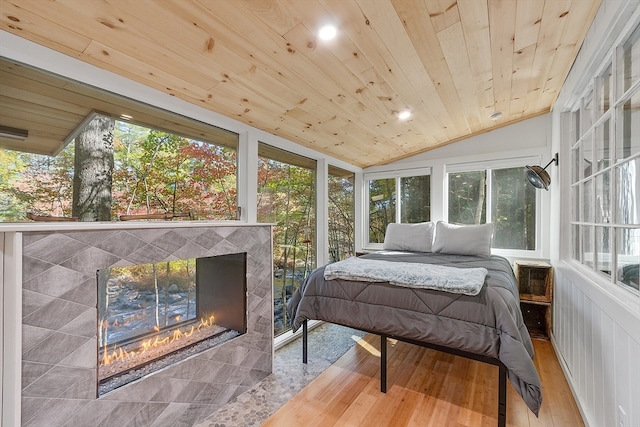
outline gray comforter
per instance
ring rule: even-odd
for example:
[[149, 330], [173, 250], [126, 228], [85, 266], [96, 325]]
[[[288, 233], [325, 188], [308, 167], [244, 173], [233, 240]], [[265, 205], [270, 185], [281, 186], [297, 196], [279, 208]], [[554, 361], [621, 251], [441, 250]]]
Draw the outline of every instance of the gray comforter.
[[322, 320], [355, 328], [462, 350], [500, 360], [508, 368], [508, 378], [534, 414], [538, 414], [542, 399], [539, 377], [532, 360], [534, 353], [533, 346], [520, 311], [517, 285], [511, 266], [506, 259], [498, 256], [482, 257], [427, 253], [393, 252], [380, 252], [366, 255], [365, 258], [417, 263], [431, 263], [461, 268], [482, 267], [488, 270], [484, 286], [478, 295], [472, 296], [434, 290], [399, 287], [388, 283], [339, 280], [324, 280], [324, 266], [314, 270], [292, 297], [287, 305], [287, 311], [295, 332], [305, 320]]

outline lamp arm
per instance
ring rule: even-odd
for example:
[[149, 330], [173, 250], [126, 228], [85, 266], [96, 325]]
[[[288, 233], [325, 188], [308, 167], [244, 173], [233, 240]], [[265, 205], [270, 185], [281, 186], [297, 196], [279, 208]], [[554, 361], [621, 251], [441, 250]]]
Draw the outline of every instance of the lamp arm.
[[556, 165], [558, 165], [558, 153], [556, 153], [554, 157], [554, 158], [551, 159], [543, 169], [543, 170], [547, 170], [546, 169], [551, 163], [556, 162]]

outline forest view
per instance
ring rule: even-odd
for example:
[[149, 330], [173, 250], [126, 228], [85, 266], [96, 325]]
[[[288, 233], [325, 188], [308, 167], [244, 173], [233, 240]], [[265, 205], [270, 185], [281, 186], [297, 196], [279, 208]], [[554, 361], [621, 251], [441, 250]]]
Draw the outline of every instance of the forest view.
[[[125, 122], [108, 119], [112, 123], [106, 132], [102, 131], [90, 141], [83, 140], [83, 133], [56, 157], [4, 150], [0, 150], [0, 160], [3, 165], [0, 180], [0, 222], [19, 222], [27, 220], [26, 213], [64, 217], [75, 217], [82, 221], [108, 221], [118, 219], [119, 215], [144, 214], [173, 214], [191, 212], [194, 219], [234, 219], [236, 207], [236, 153], [234, 149], [194, 140], [166, 132], [150, 129]], [[94, 119], [90, 126], [101, 120]]]

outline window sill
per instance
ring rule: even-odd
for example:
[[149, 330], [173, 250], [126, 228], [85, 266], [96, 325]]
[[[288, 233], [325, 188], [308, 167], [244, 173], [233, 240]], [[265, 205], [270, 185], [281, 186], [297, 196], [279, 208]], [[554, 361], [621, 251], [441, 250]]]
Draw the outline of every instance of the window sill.
[[[302, 336], [302, 328], [300, 328], [294, 333], [290, 330], [274, 338], [274, 351], [275, 351], [288, 344], [294, 341]], [[324, 323], [323, 321], [315, 320], [310, 320], [308, 323], [308, 332]]]

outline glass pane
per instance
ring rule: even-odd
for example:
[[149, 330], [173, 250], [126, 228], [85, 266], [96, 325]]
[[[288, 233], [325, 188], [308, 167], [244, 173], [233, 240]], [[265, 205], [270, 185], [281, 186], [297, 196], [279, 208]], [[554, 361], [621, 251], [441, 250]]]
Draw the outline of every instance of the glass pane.
[[[621, 59], [620, 64], [621, 65], [619, 74], [622, 80], [622, 85], [623, 91], [627, 91], [640, 77], [640, 26], [634, 32], [627, 42], [623, 44]], [[620, 92], [618, 96], [623, 95]]]
[[[457, 172], [448, 174], [448, 221], [452, 223], [465, 224], [481, 224], [486, 222], [486, 171]], [[522, 175], [519, 180], [524, 181]]]
[[638, 199], [640, 196], [640, 157], [636, 157], [635, 159], [622, 164], [616, 168], [617, 172], [617, 189], [616, 193], [617, 203], [617, 223], [624, 224], [640, 224], [640, 203]]
[[424, 176], [402, 177], [400, 181], [401, 195], [401, 222], [406, 223], [415, 223], [426, 222], [430, 220], [430, 175], [422, 175]]
[[586, 178], [592, 175], [595, 170], [593, 166], [594, 159], [592, 141], [592, 135], [591, 131], [581, 142], [581, 153], [582, 157], [581, 166], [581, 178]]
[[593, 180], [591, 179], [582, 184], [583, 191], [582, 218], [582, 222], [594, 222], [594, 216], [593, 187]]
[[395, 178], [387, 178], [389, 179], [369, 180], [369, 243], [383, 243], [387, 225], [396, 222], [396, 207]]
[[[220, 220], [235, 219], [237, 203], [236, 192], [236, 148], [218, 145], [98, 115], [86, 125], [76, 139], [55, 156], [31, 154], [0, 149], [0, 159], [3, 165], [11, 165], [11, 170], [0, 184], [0, 221], [18, 222], [27, 220], [26, 212], [42, 216], [75, 217], [80, 221], [142, 220], [149, 219], [211, 219]], [[101, 156], [94, 155], [99, 149]]]
[[593, 108], [594, 110], [593, 101], [593, 92], [591, 91], [584, 97], [581, 118], [582, 121], [581, 126], [581, 131], [584, 135], [589, 129], [593, 123]]
[[597, 268], [600, 272], [609, 276], [611, 275], [612, 263], [610, 241], [610, 233], [611, 231], [609, 227], [595, 227], [596, 246], [597, 262]]
[[580, 201], [580, 185], [575, 185], [571, 187], [572, 204], [573, 208], [571, 214], [572, 215], [571, 220], [576, 222], [580, 221], [581, 204]]
[[572, 257], [577, 260], [581, 260], [581, 256], [580, 235], [580, 227], [581, 226], [573, 224], [571, 228], [572, 234], [573, 247], [572, 248]]
[[610, 108], [611, 92], [612, 68], [610, 64], [605, 71], [598, 77], [597, 84], [597, 96], [598, 110], [597, 112], [599, 117]]
[[611, 218], [610, 187], [610, 175], [608, 171], [597, 176], [595, 182], [595, 192], [596, 200], [595, 219], [595, 223], [610, 223]]
[[257, 222], [274, 223], [273, 232], [274, 302], [274, 335], [280, 335], [290, 329], [290, 322], [284, 308], [289, 298], [301, 284], [306, 276], [316, 265], [315, 248], [316, 213], [315, 202], [316, 177], [315, 170], [299, 165], [316, 163], [297, 155], [259, 144]]
[[492, 170], [492, 209], [491, 216], [494, 226], [493, 247], [507, 249], [535, 250], [536, 224], [536, 189], [523, 178], [525, 171], [524, 167], [500, 169]]
[[573, 148], [571, 152], [572, 170], [572, 183], [577, 182], [583, 178], [582, 173], [582, 163], [581, 150], [582, 144], [578, 144], [577, 146]]
[[619, 123], [620, 128], [618, 133], [619, 139], [616, 143], [616, 160], [625, 159], [637, 154], [640, 152], [640, 91], [636, 91], [632, 97], [622, 106], [621, 113], [621, 119]]
[[633, 228], [631, 229], [617, 229], [617, 282], [640, 291], [640, 228]]
[[594, 266], [593, 239], [592, 236], [592, 227], [584, 225], [580, 227], [582, 248], [581, 259], [583, 264], [592, 267]]
[[333, 262], [345, 259], [355, 254], [355, 197], [354, 192], [355, 174], [351, 172], [330, 168], [328, 180], [328, 220], [329, 262]]
[[608, 167], [611, 161], [610, 144], [610, 120], [608, 119], [599, 125], [596, 130], [595, 143], [595, 158], [597, 166], [596, 170], [599, 171]]

